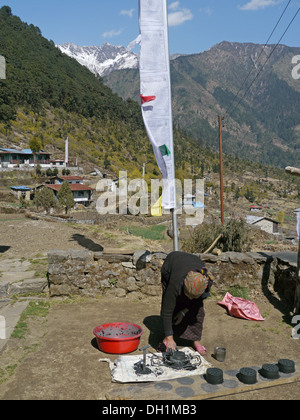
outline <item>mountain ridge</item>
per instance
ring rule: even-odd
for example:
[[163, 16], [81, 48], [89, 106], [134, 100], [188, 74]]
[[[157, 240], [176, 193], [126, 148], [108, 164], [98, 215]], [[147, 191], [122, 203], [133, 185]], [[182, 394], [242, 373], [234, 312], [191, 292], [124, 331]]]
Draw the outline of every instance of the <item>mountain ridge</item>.
[[[66, 43], [55, 45], [59, 50], [70, 57], [75, 59], [82, 65], [86, 67], [97, 76], [104, 77], [113, 71], [125, 69], [138, 69], [139, 65], [139, 55], [133, 52], [127, 47], [127, 48], [121, 45], [113, 45], [107, 42], [101, 45], [90, 45], [79, 46], [73, 43]], [[185, 54], [172, 54], [169, 59], [173, 60]]]
[[[224, 138], [224, 151], [242, 157], [246, 154], [251, 160], [281, 167], [288, 165], [300, 166], [300, 160], [297, 156], [300, 150], [300, 83], [292, 79], [292, 57], [300, 54], [300, 48], [274, 44], [262, 45], [249, 42], [245, 43], [223, 41], [202, 52], [190, 54], [176, 54], [170, 57], [171, 61], [172, 96], [174, 125], [179, 126], [197, 141], [218, 151], [217, 125], [218, 115], [225, 115]], [[130, 98], [139, 103], [139, 92], [138, 55], [121, 46], [116, 46], [106, 43], [101, 46], [92, 46], [79, 47], [72, 44], [65, 44], [66, 47], [58, 46], [64, 53], [75, 59], [95, 74], [102, 77], [106, 85], [125, 100]]]
[[[269, 45], [264, 48], [261, 44], [247, 43], [235, 43], [224, 41], [201, 53], [181, 56], [170, 62], [174, 124], [182, 128], [197, 141], [218, 151], [218, 115], [225, 116], [223, 132], [224, 142], [224, 152], [247, 158], [254, 161], [282, 167], [290, 165], [299, 166], [300, 136], [300, 82], [292, 77], [292, 58], [300, 53], [300, 48], [281, 45]], [[137, 70], [127, 69], [109, 73], [103, 81], [114, 91], [124, 98], [139, 99], [139, 76]]]
[[78, 61], [81, 65], [85, 66], [93, 73], [102, 77], [107, 75], [112, 71], [123, 69], [134, 68], [138, 68], [138, 56], [134, 53], [122, 46], [116, 46], [106, 43], [100, 46], [81, 46], [71, 43], [64, 43], [56, 46], [61, 52]]

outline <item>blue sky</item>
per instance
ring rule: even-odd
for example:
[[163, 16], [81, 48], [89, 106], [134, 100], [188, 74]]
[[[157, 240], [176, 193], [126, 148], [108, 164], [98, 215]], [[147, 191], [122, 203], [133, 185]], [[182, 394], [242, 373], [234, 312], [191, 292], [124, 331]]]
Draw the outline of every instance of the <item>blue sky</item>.
[[[268, 38], [289, 0], [168, 0], [170, 53], [184, 53], [188, 54], [201, 52], [224, 40], [232, 42], [250, 42], [264, 44]], [[31, 23], [40, 28], [44, 37], [53, 40], [57, 45], [68, 41], [78, 45], [101, 45], [106, 42], [116, 45], [126, 46], [137, 37], [139, 31], [138, 24], [138, 0], [4, 0], [0, 0], [0, 6], [7, 5], [12, 8], [12, 12], [26, 22]], [[300, 6], [300, 0], [291, 0], [288, 8], [269, 43], [276, 44]], [[300, 46], [300, 11], [281, 43], [290, 46]]]

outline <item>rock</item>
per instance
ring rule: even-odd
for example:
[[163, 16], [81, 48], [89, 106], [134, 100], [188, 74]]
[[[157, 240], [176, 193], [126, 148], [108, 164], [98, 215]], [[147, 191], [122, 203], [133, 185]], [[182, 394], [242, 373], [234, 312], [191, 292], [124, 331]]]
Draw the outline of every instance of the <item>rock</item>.
[[53, 275], [58, 274], [64, 274], [66, 270], [64, 264], [60, 263], [61, 262], [56, 263], [52, 262], [53, 263], [49, 263], [48, 268], [48, 273]]
[[5, 279], [1, 279], [0, 277], [0, 297], [4, 297], [7, 296], [8, 286], [9, 288], [9, 281], [8, 283]]
[[139, 290], [139, 286], [138, 286], [135, 278], [133, 277], [129, 277], [129, 278], [121, 280], [118, 280], [117, 285], [118, 287], [123, 289], [128, 292], [131, 292]]
[[69, 258], [69, 254], [67, 251], [59, 250], [50, 250], [48, 253], [48, 260], [49, 264], [53, 263], [62, 262], [68, 259]]
[[147, 262], [150, 262], [151, 260], [151, 255], [149, 251], [145, 250], [138, 250], [140, 251], [135, 251], [133, 255], [133, 259], [132, 262], [134, 266], [135, 266], [137, 270], [140, 270], [146, 267]]
[[156, 259], [160, 259], [164, 260], [166, 258], [168, 254], [163, 252], [153, 252], [152, 254], [152, 258]]
[[93, 252], [85, 250], [78, 250], [70, 249], [69, 252], [70, 259], [75, 260], [83, 261], [84, 262], [88, 262], [92, 260], [93, 258]]
[[227, 252], [229, 259], [233, 264], [238, 264], [242, 263], [253, 264], [255, 263], [253, 259], [247, 255], [243, 253], [231, 252]]
[[122, 262], [122, 266], [128, 268], [135, 269], [135, 265], [131, 262]]
[[24, 281], [16, 283], [12, 283], [9, 287], [8, 290], [8, 294], [12, 296], [13, 295], [25, 294], [36, 293], [43, 293], [44, 291], [48, 286], [48, 282], [46, 278], [35, 278], [33, 279], [25, 279]]

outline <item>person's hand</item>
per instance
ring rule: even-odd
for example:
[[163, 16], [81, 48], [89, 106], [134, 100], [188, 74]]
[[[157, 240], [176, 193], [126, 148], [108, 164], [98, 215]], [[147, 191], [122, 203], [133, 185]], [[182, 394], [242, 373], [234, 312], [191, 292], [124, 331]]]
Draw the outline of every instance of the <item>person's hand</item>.
[[166, 347], [166, 350], [170, 349], [174, 351], [178, 350], [177, 349], [176, 343], [175, 342], [173, 338], [173, 336], [168, 336], [164, 338], [163, 343]]
[[174, 318], [174, 325], [177, 325], [181, 323], [184, 317], [183, 312], [181, 311], [179, 311]]

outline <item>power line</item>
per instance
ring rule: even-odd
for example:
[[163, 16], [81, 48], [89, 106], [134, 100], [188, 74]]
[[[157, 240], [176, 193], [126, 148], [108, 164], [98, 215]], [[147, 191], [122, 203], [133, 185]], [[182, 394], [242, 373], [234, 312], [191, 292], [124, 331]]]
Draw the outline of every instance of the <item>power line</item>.
[[[253, 64], [254, 68], [256, 68], [255, 66], [265, 49], [269, 41], [274, 33], [280, 22], [285, 13], [291, 2], [291, 0], [289, 0], [279, 19], [278, 20], [271, 33], [264, 45], [259, 55]], [[234, 102], [243, 88], [245, 84], [253, 70], [253, 67], [252, 67], [244, 80], [239, 90], [235, 96], [227, 110], [226, 109], [225, 115], [228, 114]]]
[[255, 81], [256, 81], [262, 71], [276, 49], [288, 30], [298, 14], [300, 10], [300, 7], [295, 14], [287, 27], [279, 40], [270, 53], [265, 62], [259, 71], [256, 76], [251, 83], [242, 97], [237, 104], [233, 109], [234, 110], [241, 102], [247, 94]]

